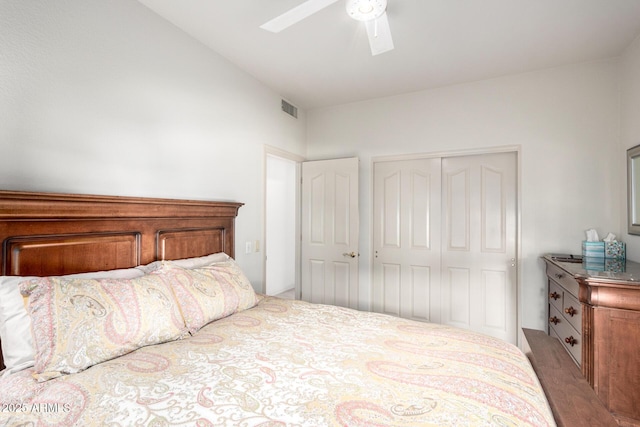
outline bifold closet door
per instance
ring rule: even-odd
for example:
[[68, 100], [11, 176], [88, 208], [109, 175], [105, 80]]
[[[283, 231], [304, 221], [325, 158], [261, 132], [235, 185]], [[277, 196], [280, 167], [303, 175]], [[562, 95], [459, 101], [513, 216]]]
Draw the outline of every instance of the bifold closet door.
[[461, 327], [488, 334], [513, 343], [517, 342], [516, 203], [516, 153], [510, 152], [491, 154], [442, 158], [442, 212], [443, 226], [441, 263], [442, 323]]
[[374, 163], [374, 249], [372, 302], [374, 311], [422, 321], [440, 322], [440, 203], [441, 173], [440, 158], [381, 162]]
[[412, 319], [453, 325], [489, 334], [515, 344], [517, 340], [516, 207], [517, 176], [516, 172], [517, 158], [515, 152], [476, 155], [376, 162], [374, 166], [374, 206], [372, 310]]

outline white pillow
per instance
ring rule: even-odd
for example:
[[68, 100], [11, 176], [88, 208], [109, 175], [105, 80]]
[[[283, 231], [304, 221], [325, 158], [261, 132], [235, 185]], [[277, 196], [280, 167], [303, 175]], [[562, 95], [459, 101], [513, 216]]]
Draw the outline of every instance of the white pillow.
[[185, 269], [193, 269], [200, 268], [219, 263], [228, 261], [230, 258], [225, 252], [220, 252], [209, 255], [198, 257], [175, 260], [159, 261], [155, 261], [149, 264], [135, 267], [147, 274], [160, 268], [164, 263]]
[[[23, 298], [20, 292], [19, 284], [36, 277], [10, 276], [0, 276], [0, 337], [5, 369], [1, 372], [3, 376], [34, 366], [34, 349], [31, 331], [31, 321], [23, 302]], [[108, 279], [131, 279], [143, 276], [144, 272], [135, 268], [75, 274], [62, 277], [71, 278]]]

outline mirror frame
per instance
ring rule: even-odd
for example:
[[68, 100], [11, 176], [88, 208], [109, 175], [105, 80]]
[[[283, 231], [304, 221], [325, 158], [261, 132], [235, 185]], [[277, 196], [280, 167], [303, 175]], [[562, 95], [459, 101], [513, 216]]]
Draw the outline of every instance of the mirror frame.
[[627, 149], [627, 207], [628, 229], [628, 234], [640, 235], [640, 145]]

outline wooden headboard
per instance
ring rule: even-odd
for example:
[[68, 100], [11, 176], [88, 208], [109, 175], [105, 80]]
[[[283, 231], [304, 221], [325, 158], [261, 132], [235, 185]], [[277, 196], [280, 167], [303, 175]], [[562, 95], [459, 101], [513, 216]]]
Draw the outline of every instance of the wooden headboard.
[[[194, 257], [219, 252], [234, 256], [234, 228], [235, 218], [242, 203], [105, 196], [0, 191], [0, 240], [2, 244], [0, 275], [37, 276], [49, 276], [134, 267], [154, 261]], [[5, 366], [0, 351], [0, 370]]]

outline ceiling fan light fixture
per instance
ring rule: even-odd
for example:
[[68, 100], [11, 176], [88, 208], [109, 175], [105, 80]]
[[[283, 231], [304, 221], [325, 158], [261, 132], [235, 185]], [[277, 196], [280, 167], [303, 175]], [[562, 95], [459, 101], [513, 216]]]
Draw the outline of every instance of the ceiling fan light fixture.
[[385, 12], [387, 4], [387, 0], [347, 0], [346, 5], [346, 9], [349, 16], [358, 21], [369, 21], [378, 18]]

